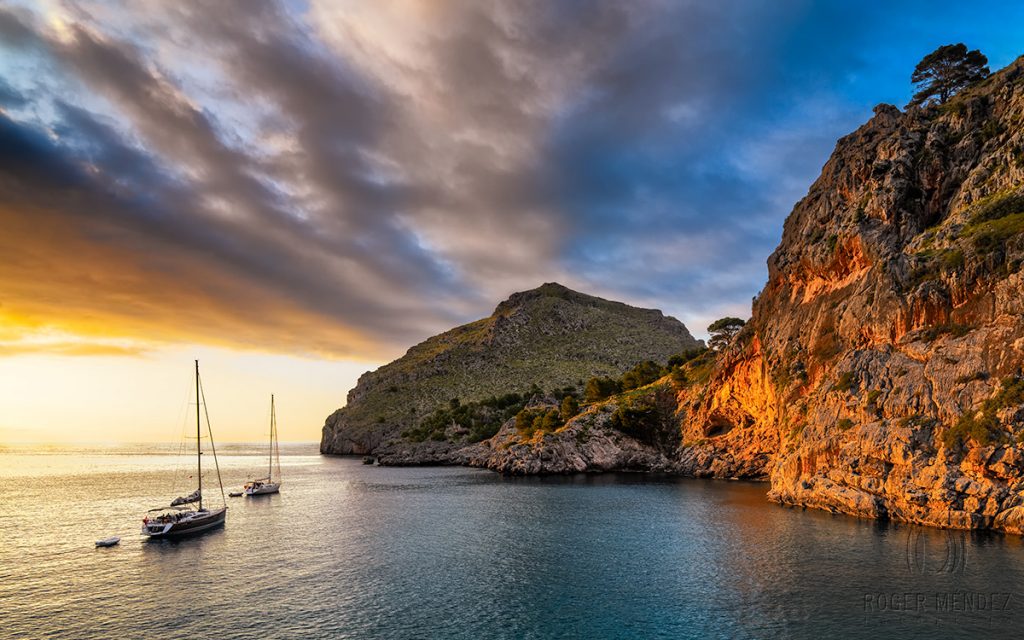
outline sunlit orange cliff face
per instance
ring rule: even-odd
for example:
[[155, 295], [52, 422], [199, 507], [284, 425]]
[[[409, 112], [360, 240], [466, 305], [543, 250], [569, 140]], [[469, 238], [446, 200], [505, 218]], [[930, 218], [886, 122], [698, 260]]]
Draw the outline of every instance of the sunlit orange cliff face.
[[782, 242], [769, 261], [769, 282], [754, 304], [754, 315], [700, 396], [685, 398], [684, 438], [696, 443], [686, 455], [691, 472], [731, 476], [755, 463], [772, 483], [773, 500], [862, 515], [961, 528], [994, 527], [1016, 532], [1024, 530], [1024, 499], [1019, 487], [1024, 459], [1019, 443], [1024, 437], [1024, 381], [1019, 377], [1024, 360], [1024, 234], [1024, 164], [1013, 160], [1013, 150], [1024, 141], [1024, 58], [980, 85], [961, 94], [949, 106], [907, 110], [881, 104], [870, 122], [842, 140], [817, 181], [788, 218]]

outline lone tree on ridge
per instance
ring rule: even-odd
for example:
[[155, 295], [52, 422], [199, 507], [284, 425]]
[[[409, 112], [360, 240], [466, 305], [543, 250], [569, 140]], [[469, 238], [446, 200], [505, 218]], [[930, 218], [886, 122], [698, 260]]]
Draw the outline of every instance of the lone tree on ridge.
[[942, 45], [920, 61], [912, 74], [911, 79], [918, 89], [908, 106], [922, 105], [937, 100], [938, 104], [943, 104], [953, 95], [963, 88], [989, 76], [988, 58], [977, 49], [969, 51], [964, 43]]

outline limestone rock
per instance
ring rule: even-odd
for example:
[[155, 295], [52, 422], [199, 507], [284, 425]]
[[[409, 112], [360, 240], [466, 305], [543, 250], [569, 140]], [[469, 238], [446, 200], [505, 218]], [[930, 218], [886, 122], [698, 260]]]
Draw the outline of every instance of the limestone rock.
[[679, 454], [690, 474], [730, 477], [740, 468], [769, 477], [772, 500], [863, 516], [961, 528], [994, 528], [1021, 533], [1024, 415], [1021, 370], [1024, 360], [1024, 99], [1024, 58], [939, 107], [901, 111], [883, 104], [863, 127], [840, 140], [817, 181], [788, 217], [780, 245], [769, 259], [769, 281], [754, 303], [752, 319], [721, 359], [707, 387], [681, 400], [683, 440], [692, 443]]

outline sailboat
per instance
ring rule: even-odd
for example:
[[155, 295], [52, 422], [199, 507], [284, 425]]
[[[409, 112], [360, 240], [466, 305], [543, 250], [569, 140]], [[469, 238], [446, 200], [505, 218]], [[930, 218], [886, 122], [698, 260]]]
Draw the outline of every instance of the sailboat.
[[[278, 439], [274, 397], [272, 393], [271, 400], [270, 435], [268, 469], [268, 475], [264, 478], [251, 481], [244, 486], [244, 493], [249, 496], [278, 493], [281, 485], [281, 480]], [[277, 481], [274, 480], [274, 473], [275, 465], [277, 470]]]
[[152, 538], [168, 538], [198, 533], [224, 524], [227, 510], [212, 434], [207, 414], [207, 424], [222, 500], [222, 506], [210, 509], [204, 504], [202, 474], [202, 433], [200, 415], [200, 404], [205, 405], [199, 374], [199, 362], [195, 360], [196, 402], [196, 424], [197, 456], [196, 461], [198, 488], [187, 496], [179, 497], [171, 501], [170, 505], [149, 510], [143, 521], [142, 534]]

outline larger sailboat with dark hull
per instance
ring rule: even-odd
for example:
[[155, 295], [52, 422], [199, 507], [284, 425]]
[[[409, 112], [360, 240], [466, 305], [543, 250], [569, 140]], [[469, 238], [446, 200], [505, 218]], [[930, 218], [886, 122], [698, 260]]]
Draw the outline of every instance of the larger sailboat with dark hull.
[[212, 434], [207, 414], [207, 426], [222, 500], [221, 507], [213, 508], [203, 502], [202, 462], [203, 450], [202, 446], [201, 405], [205, 407], [199, 374], [198, 359], [195, 364], [196, 406], [196, 464], [198, 483], [198, 488], [189, 495], [176, 498], [168, 506], [151, 509], [143, 520], [142, 534], [151, 538], [169, 538], [190, 535], [224, 525], [227, 509]]

